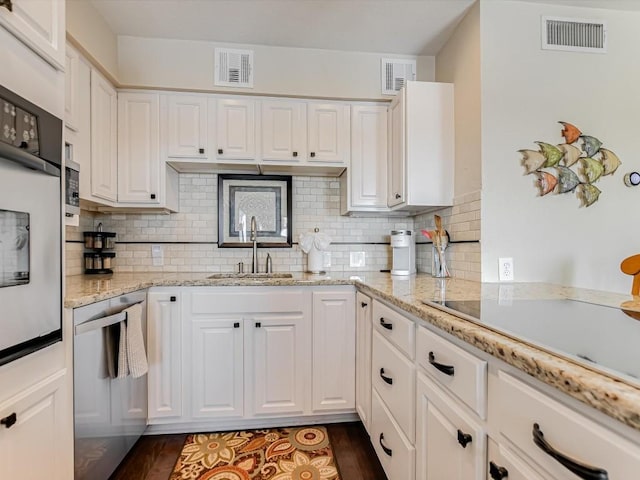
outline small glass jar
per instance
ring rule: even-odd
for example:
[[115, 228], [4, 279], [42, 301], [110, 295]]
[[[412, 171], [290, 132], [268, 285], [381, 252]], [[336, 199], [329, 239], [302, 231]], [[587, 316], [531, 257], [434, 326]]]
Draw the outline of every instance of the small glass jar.
[[113, 268], [114, 265], [115, 253], [113, 252], [102, 253], [102, 268], [105, 269], [109, 269]]

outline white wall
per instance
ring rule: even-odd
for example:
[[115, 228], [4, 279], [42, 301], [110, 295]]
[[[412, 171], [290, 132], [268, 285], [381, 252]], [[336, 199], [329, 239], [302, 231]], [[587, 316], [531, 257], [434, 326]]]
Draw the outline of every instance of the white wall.
[[[640, 169], [640, 115], [640, 65], [637, 48], [640, 43], [640, 13], [554, 6], [550, 5], [492, 0], [481, 3], [482, 61], [482, 276], [484, 281], [497, 281], [497, 263], [500, 256], [513, 256], [516, 281], [542, 281], [626, 293], [630, 292], [631, 278], [619, 271], [620, 260], [640, 251], [640, 224], [637, 211], [640, 200], [640, 189], [625, 188], [622, 179], [626, 172]], [[523, 176], [518, 149], [535, 148], [535, 140], [562, 143], [560, 120], [571, 122], [603, 141], [604, 145], [618, 154], [623, 163], [615, 175], [602, 178], [596, 185], [603, 191], [599, 201], [588, 208], [581, 208], [574, 194], [553, 195], [537, 198], [532, 176]], [[553, 15], [606, 20], [608, 24], [608, 54], [595, 54], [543, 51], [540, 47], [540, 15]]]
[[[390, 98], [380, 95], [380, 58], [388, 55], [380, 54], [252, 45], [220, 44], [210, 42], [146, 38], [126, 36], [119, 36], [118, 40], [119, 80], [123, 85], [173, 89], [190, 89], [210, 91], [233, 91], [245, 94], [265, 94], [360, 99]], [[254, 50], [254, 89], [221, 87], [214, 86], [214, 49], [221, 46]], [[433, 57], [419, 57], [419, 70], [423, 80], [433, 80]], [[417, 57], [397, 56], [401, 58], [413, 58]]]
[[67, 34], [83, 47], [86, 53], [109, 75], [118, 80], [118, 64], [117, 37], [110, 29], [103, 18], [88, 0], [66, 0], [66, 24]]
[[480, 156], [481, 146], [480, 109], [481, 88], [480, 67], [481, 48], [480, 41], [480, 4], [475, 3], [460, 23], [451, 37], [436, 57], [436, 81], [454, 83], [455, 125], [455, 175], [454, 196], [459, 197], [481, 189], [481, 160]]

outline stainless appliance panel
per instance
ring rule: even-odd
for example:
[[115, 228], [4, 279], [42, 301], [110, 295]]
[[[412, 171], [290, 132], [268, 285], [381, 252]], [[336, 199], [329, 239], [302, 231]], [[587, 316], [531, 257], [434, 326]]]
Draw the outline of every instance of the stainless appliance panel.
[[110, 378], [106, 365], [105, 329], [123, 320], [126, 316], [120, 311], [135, 303], [142, 302], [142, 327], [146, 346], [146, 292], [135, 292], [74, 310], [74, 397], [75, 479], [106, 480], [122, 460], [146, 428], [147, 410], [147, 375], [140, 377]]
[[[10, 243], [11, 247], [5, 247], [3, 251], [14, 249], [23, 263], [27, 252], [23, 249], [28, 248], [28, 282], [0, 288], [0, 304], [3, 310], [0, 319], [0, 352], [38, 337], [42, 337], [60, 329], [61, 323], [61, 208], [60, 204], [61, 192], [60, 178], [27, 168], [18, 163], [0, 157], [0, 210], [27, 213], [29, 220], [28, 242], [19, 250], [23, 253], [18, 254], [17, 246], [25, 239], [17, 239], [10, 227], [0, 233], [0, 241]], [[12, 273], [10, 265], [0, 265], [3, 274]]]

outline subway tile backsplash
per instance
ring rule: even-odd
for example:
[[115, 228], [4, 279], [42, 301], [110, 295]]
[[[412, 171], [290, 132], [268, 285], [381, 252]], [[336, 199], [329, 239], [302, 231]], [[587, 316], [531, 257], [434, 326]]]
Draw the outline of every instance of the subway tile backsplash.
[[[82, 274], [82, 232], [95, 229], [100, 221], [104, 230], [117, 232], [115, 272], [153, 271], [174, 272], [186, 271], [225, 272], [236, 271], [238, 262], [244, 262], [246, 272], [251, 267], [251, 248], [218, 248], [217, 174], [180, 174], [180, 212], [173, 214], [107, 214], [82, 211], [80, 227], [67, 227], [66, 264], [66, 275]], [[293, 213], [293, 248], [264, 248], [259, 250], [259, 269], [263, 270], [267, 251], [272, 255], [274, 271], [304, 272], [306, 265], [306, 256], [297, 244], [299, 234], [318, 228], [332, 239], [329, 271], [375, 271], [391, 268], [391, 250], [389, 244], [389, 231], [396, 229], [413, 229], [429, 228], [433, 213], [410, 217], [346, 217], [339, 214], [339, 180], [333, 177], [293, 176], [292, 181]], [[478, 240], [480, 232], [480, 193], [463, 196], [453, 206], [439, 212], [453, 240]], [[480, 257], [478, 242], [452, 245], [448, 252], [450, 256], [450, 268], [454, 276], [479, 279]], [[417, 247], [418, 271], [430, 272], [430, 244], [419, 243]], [[365, 267], [349, 267], [350, 252], [365, 251]], [[151, 244], [160, 244], [163, 250], [163, 266], [154, 266], [151, 251]], [[417, 235], [417, 239], [420, 243], [424, 237]]]

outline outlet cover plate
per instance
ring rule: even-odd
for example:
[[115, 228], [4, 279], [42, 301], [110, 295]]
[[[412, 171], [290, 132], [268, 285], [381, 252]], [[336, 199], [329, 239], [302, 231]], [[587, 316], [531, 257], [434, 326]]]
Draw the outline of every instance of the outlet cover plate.
[[513, 257], [500, 257], [499, 260], [499, 281], [504, 282], [509, 282], [514, 281], [514, 274]]
[[365, 267], [365, 252], [350, 252], [350, 267]]

